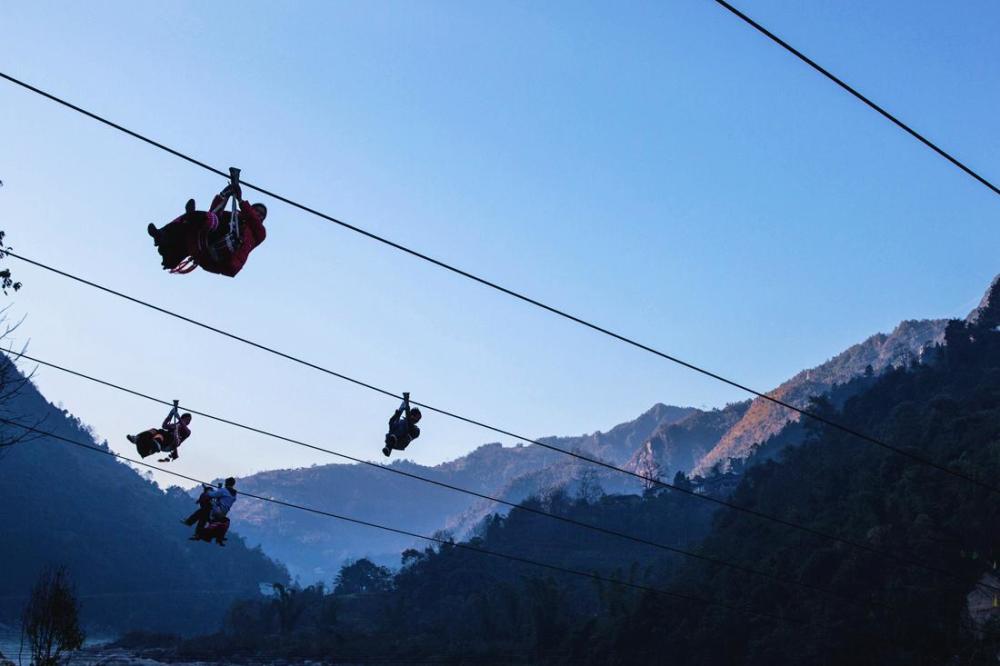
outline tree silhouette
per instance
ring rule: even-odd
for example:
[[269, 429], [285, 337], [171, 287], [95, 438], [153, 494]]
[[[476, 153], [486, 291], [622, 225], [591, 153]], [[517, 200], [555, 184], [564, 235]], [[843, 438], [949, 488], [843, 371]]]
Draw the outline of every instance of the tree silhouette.
[[642, 482], [645, 491], [650, 491], [658, 487], [661, 480], [662, 468], [656, 460], [651, 449], [641, 459], [638, 472], [644, 477]]
[[[22, 287], [22, 283], [13, 279], [12, 273], [9, 268], [3, 268], [0, 272], [0, 291], [7, 295], [9, 290], [18, 291]], [[0, 229], [0, 258], [6, 258], [12, 248], [4, 244], [5, 236], [5, 232]]]
[[64, 652], [78, 650], [83, 644], [86, 636], [79, 625], [79, 607], [74, 586], [65, 567], [45, 569], [34, 585], [22, 616], [22, 636], [27, 638], [33, 665], [38, 666], [56, 666], [60, 661]]
[[298, 589], [275, 582], [272, 587], [276, 594], [273, 605], [278, 617], [281, 634], [288, 634], [293, 630], [306, 607]]
[[340, 570], [335, 581], [335, 594], [362, 594], [390, 590], [392, 583], [392, 572], [386, 567], [376, 565], [365, 557], [352, 563], [346, 564]]

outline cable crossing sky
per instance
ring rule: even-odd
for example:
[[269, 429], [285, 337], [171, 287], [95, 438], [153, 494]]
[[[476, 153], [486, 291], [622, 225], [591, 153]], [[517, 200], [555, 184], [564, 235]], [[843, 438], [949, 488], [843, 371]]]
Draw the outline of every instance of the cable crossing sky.
[[[263, 188], [241, 180], [242, 185], [304, 211], [466, 278], [639, 349], [804, 416], [880, 447], [934, 468], [942, 472], [975, 484], [999, 495], [1000, 489], [961, 472], [923, 458], [909, 451], [892, 445], [741, 383], [615, 332], [535, 299], [415, 250]], [[220, 176], [228, 178], [228, 173], [122, 126], [0, 71], [1, 78], [93, 119], [99, 122]], [[500, 432], [496, 429], [441, 410], [434, 411]], [[374, 388], [352, 379], [324, 370], [352, 382]], [[7, 254], [38, 265], [43, 265], [12, 253]], [[381, 389], [374, 390], [398, 397]], [[291, 359], [287, 354], [274, 352]]]
[[713, 0], [718, 4], [799, 59], [901, 129], [984, 186], [994, 193], [1000, 195], [1000, 188], [985, 178], [888, 111], [867, 97], [757, 22], [724, 0]]
[[[291, 354], [196, 320], [148, 302], [8, 250], [4, 250], [3, 254], [26, 263], [180, 320], [326, 374], [396, 399], [403, 399], [399, 394], [329, 369]], [[625, 469], [595, 458], [561, 448], [422, 402], [411, 401], [411, 403], [445, 416], [554, 451], [655, 484], [684, 492], [690, 492], [666, 482]], [[825, 424], [919, 463], [972, 483], [1000, 496], [1000, 488], [912, 453], [820, 416], [804, 412]], [[721, 500], [712, 500], [721, 504], [767, 517], [747, 509], [741, 509]], [[841, 540], [818, 532], [812, 532], [816, 535]], [[781, 521], [790, 526], [796, 525]]]

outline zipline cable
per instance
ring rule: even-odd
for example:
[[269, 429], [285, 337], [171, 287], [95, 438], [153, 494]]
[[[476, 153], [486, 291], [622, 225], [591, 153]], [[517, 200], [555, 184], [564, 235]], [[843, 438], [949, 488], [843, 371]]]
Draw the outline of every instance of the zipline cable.
[[[603, 576], [598, 574], [477, 547], [433, 536], [429, 536], [295, 503], [245, 492], [237, 491], [241, 496], [355, 524], [435, 543], [440, 545], [491, 556], [558, 572], [687, 601], [772, 620], [806, 626], [817, 626], [813, 623], [796, 619], [678, 592]], [[164, 473], [191, 482], [207, 486], [212, 484], [199, 479], [117, 454], [111, 451], [5, 418], [0, 418], [0, 422], [47, 437]]]
[[[952, 576], [950, 572], [904, 556], [895, 554], [855, 540], [834, 535], [747, 507], [740, 505], [616, 466], [610, 463], [533, 439], [442, 409], [420, 402], [410, 401], [415, 405], [448, 417], [545, 448], [608, 469], [715, 504], [827, 540], [845, 545], [935, 573]], [[166, 309], [107, 287], [6, 250], [4, 254], [72, 280], [153, 310], [313, 369], [396, 399], [403, 399], [400, 395], [353, 378], [308, 361]]]
[[[878, 446], [999, 494], [1000, 489], [961, 472], [923, 458], [906, 450], [889, 444], [809, 410], [802, 408], [670, 354], [661, 351], [557, 308], [393, 241], [343, 221], [263, 188], [241, 180], [242, 185], [314, 215], [476, 282], [482, 285], [503, 293], [671, 362], [831, 427]], [[158, 148], [220, 176], [228, 176], [218, 169], [153, 140], [0, 71], [0, 77]], [[13, 253], [6, 253], [13, 257], [25, 259]]]
[[[832, 597], [846, 603], [866, 608], [876, 606], [889, 610], [898, 611], [893, 606], [874, 601], [853, 599], [825, 587], [786, 577], [715, 557], [650, 540], [578, 520], [541, 509], [513, 502], [393, 467], [383, 465], [232, 420], [201, 411], [186, 405], [179, 405], [187, 412], [254, 433], [295, 445], [318, 451], [373, 468], [507, 506], [513, 509], [539, 515], [581, 528], [648, 546], [708, 563], [764, 578], [780, 584], [796, 586], [814, 593]], [[172, 408], [173, 402], [146, 394], [21, 352], [13, 353], [7, 352], [9, 357], [22, 358], [82, 379]]]
[[962, 162], [915, 130], [891, 113], [867, 97], [757, 22], [724, 0], [713, 0], [718, 4], [733, 14], [815, 70], [914, 138], [987, 188], [995, 194], [1000, 195], [1000, 188], [967, 166]]

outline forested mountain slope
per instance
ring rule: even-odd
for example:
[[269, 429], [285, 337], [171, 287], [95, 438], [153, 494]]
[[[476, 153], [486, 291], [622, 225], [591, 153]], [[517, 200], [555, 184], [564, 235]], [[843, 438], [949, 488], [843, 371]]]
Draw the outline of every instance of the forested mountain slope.
[[[249, 550], [239, 537], [236, 526], [226, 547], [186, 540], [192, 530], [178, 523], [196, 507], [188, 495], [176, 487], [165, 493], [128, 466], [110, 457], [49, 438], [38, 438], [0, 450], [0, 623], [16, 624], [25, 595], [41, 569], [47, 564], [66, 565], [79, 587], [85, 624], [107, 631], [141, 628], [158, 631], [197, 632], [220, 626], [229, 603], [243, 596], [256, 596], [259, 583], [286, 580], [287, 572], [257, 549]], [[76, 419], [48, 403], [30, 382], [4, 407], [31, 424], [43, 419], [40, 428], [77, 441], [97, 445], [89, 431]], [[5, 426], [6, 433], [17, 429]]]
[[[885, 450], [838, 430], [813, 426], [805, 446], [789, 448], [779, 460], [750, 468], [731, 501], [932, 566], [936, 572], [724, 512], [703, 547], [738, 562], [766, 562], [777, 572], [831, 588], [863, 604], [860, 609], [820, 595], [809, 596], [773, 589], [742, 576], [690, 568], [674, 579], [683, 589], [810, 621], [808, 628], [730, 613], [717, 613], [647, 597], [605, 637], [602, 654], [617, 663], [627, 663], [667, 651], [689, 664], [863, 663], [882, 664], [996, 663], [998, 624], [979, 642], [968, 627], [966, 595], [1000, 556], [1000, 501], [998, 493]], [[945, 332], [946, 346], [932, 352], [927, 364], [891, 371], [835, 413], [822, 403], [815, 405], [832, 419], [996, 488], [1000, 469], [1000, 334], [991, 329], [953, 320]], [[883, 605], [865, 609], [866, 601]], [[633, 639], [644, 636], [641, 649]]]

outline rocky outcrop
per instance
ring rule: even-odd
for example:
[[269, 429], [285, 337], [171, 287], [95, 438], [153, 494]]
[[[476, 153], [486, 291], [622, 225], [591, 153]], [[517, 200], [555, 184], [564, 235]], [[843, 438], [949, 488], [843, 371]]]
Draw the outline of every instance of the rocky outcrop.
[[978, 306], [966, 317], [966, 322], [972, 326], [989, 328], [993, 329], [1000, 325], [1000, 275], [997, 275], [993, 280], [990, 286], [987, 290]]
[[[902, 322], [888, 335], [879, 333], [837, 355], [825, 363], [799, 373], [769, 393], [773, 397], [800, 408], [807, 407], [810, 396], [827, 394], [836, 384], [842, 384], [866, 373], [869, 367], [876, 374], [921, 358], [926, 347], [942, 342], [947, 319], [934, 320], [910, 320]], [[745, 459], [751, 455], [755, 447], [781, 431], [787, 423], [799, 421], [799, 414], [765, 399], [756, 397], [741, 419], [722, 437], [718, 443], [695, 467], [694, 474], [706, 475], [717, 465], [725, 469], [730, 459]]]
[[689, 474], [697, 465], [743, 417], [751, 403], [747, 401], [728, 405], [724, 408], [707, 411], [699, 411], [676, 423], [664, 423], [655, 430], [652, 435], [630, 458], [626, 465], [627, 469], [641, 473], [656, 466], [662, 478], [669, 480], [679, 471]]

